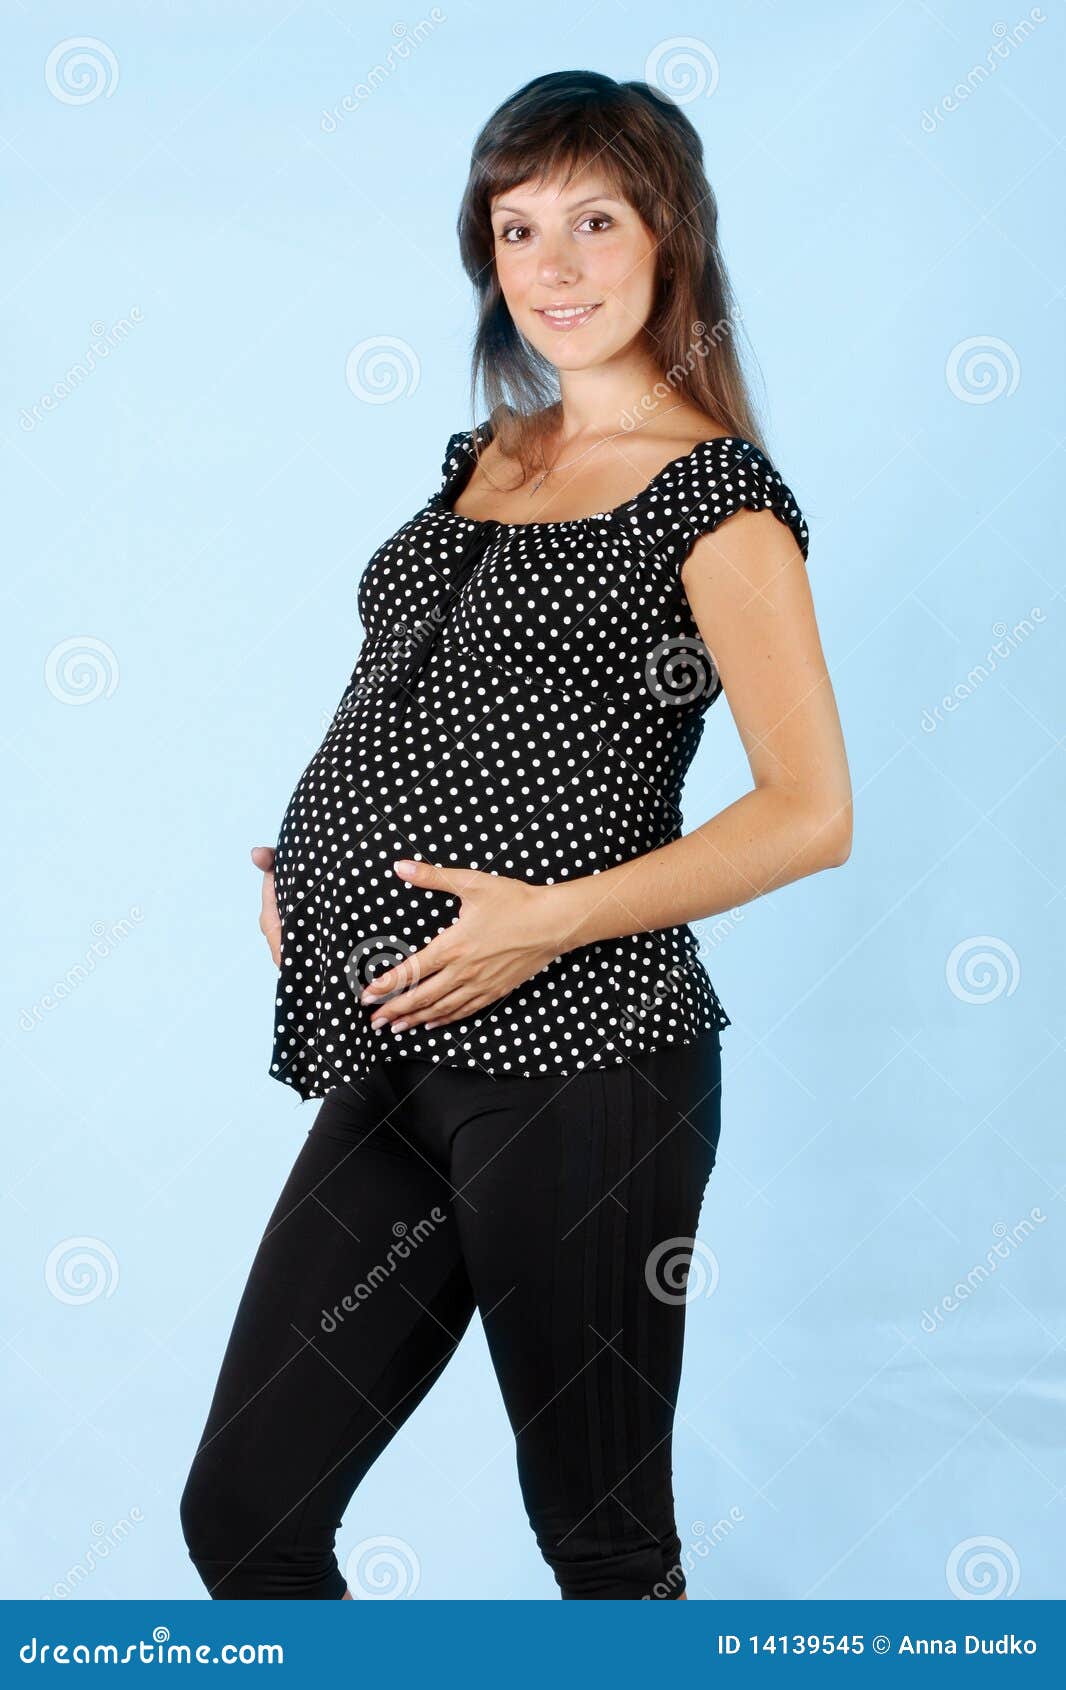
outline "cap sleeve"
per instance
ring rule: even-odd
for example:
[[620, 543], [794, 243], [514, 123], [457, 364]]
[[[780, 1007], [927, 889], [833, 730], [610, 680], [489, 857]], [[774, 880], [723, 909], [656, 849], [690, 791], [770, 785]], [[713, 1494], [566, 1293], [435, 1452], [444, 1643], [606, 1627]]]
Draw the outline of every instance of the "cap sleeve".
[[446, 500], [454, 488], [458, 494], [458, 483], [465, 481], [468, 472], [475, 461], [478, 441], [483, 446], [489, 431], [488, 423], [482, 423], [471, 429], [462, 429], [449, 436], [440, 471], [440, 481], [435, 493], [435, 498]]
[[[700, 442], [686, 458], [682, 459], [676, 483], [660, 503], [659, 524], [677, 530], [681, 563], [700, 537], [713, 531], [738, 510], [770, 510], [794, 534], [805, 561], [808, 555], [809, 536], [807, 524], [795, 497], [768, 456], [752, 442], [732, 436]], [[672, 506], [669, 522], [665, 523], [666, 506]], [[646, 514], [655, 515], [654, 504]]]
[[438, 497], [445, 496], [469, 462], [472, 455], [472, 430], [459, 430], [449, 437], [440, 469], [440, 480], [435, 491]]

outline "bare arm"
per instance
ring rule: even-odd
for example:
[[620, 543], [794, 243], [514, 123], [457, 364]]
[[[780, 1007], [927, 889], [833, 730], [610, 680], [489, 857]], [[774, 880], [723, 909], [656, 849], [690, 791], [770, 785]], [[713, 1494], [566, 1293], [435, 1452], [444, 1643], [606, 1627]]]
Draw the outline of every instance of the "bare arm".
[[806, 566], [793, 534], [772, 512], [743, 510], [697, 541], [682, 570], [682, 581], [704, 643], [711, 649], [749, 761], [754, 789], [682, 838], [604, 872], [551, 888], [556, 930], [565, 949], [612, 937], [684, 924], [738, 906], [774, 888], [846, 861], [852, 841], [852, 806], [850, 780], [839, 717], [820, 642]]

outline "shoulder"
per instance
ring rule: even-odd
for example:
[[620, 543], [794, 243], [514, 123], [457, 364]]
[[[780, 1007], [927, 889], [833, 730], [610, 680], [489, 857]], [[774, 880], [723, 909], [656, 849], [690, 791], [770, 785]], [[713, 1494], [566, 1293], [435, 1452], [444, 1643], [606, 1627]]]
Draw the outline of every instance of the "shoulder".
[[[796, 552], [806, 561], [809, 544], [808, 526], [798, 501], [770, 456], [757, 444], [741, 436], [723, 435], [699, 441], [670, 468], [669, 483], [675, 522], [686, 542], [686, 556], [705, 557], [755, 547], [765, 550], [766, 543], [780, 555]], [[717, 536], [714, 545], [701, 544], [702, 537]]]
[[446, 478], [460, 468], [493, 450], [493, 430], [489, 420], [485, 420], [473, 426], [460, 429], [451, 434], [448, 439], [441, 464], [441, 472]]
[[454, 469], [469, 456], [473, 455], [475, 448], [475, 436], [480, 432], [481, 424], [480, 427], [460, 429], [451, 434], [447, 440], [441, 465], [442, 474], [450, 469]]

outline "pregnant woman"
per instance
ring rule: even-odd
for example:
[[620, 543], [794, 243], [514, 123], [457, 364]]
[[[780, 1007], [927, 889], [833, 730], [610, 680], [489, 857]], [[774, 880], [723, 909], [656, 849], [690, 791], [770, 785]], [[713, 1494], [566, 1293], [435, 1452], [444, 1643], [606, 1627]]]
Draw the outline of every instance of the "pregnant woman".
[[[181, 1505], [186, 1545], [213, 1598], [335, 1599], [353, 1594], [335, 1555], [336, 1532], [355, 1489], [441, 1374], [477, 1310], [514, 1435], [522, 1501], [564, 1599], [674, 1599], [685, 1595], [684, 1555], [675, 1524], [670, 1445], [681, 1370], [686, 1271], [719, 1138], [721, 1007], [689, 925], [848, 858], [852, 815], [847, 763], [806, 577], [807, 527], [794, 498], [759, 442], [731, 332], [735, 322], [699, 140], [683, 112], [646, 85], [583, 72], [542, 76], [504, 103], [478, 137], [459, 221], [462, 257], [479, 299], [473, 387], [482, 382], [489, 419], [448, 439], [439, 487], [369, 562], [358, 591], [365, 642], [330, 728], [290, 799], [275, 846], [252, 853], [264, 873], [262, 925], [279, 969], [272, 1074], [304, 1099], [322, 1099], [257, 1250]], [[680, 793], [709, 708], [724, 690], [751, 766], [752, 790], [683, 834]], [[433, 1460], [461, 1483], [470, 1462], [440, 1448]], [[358, 1537], [389, 1539], [389, 1521], [360, 1518]]]

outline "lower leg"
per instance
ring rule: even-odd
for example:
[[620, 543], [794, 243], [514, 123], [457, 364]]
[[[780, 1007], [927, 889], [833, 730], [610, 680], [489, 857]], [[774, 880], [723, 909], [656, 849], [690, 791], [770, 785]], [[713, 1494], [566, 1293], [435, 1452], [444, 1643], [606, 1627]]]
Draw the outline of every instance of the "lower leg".
[[[211, 1597], [333, 1599], [348, 1593], [334, 1551], [335, 1535], [352, 1492], [443, 1368], [471, 1315], [473, 1299], [461, 1260], [446, 1182], [422, 1160], [375, 1143], [368, 1131], [353, 1149], [353, 1121], [331, 1093], [319, 1112], [262, 1238], [236, 1315], [207, 1422], [181, 1501], [181, 1518], [190, 1555]], [[419, 1241], [396, 1260], [397, 1224]]]

